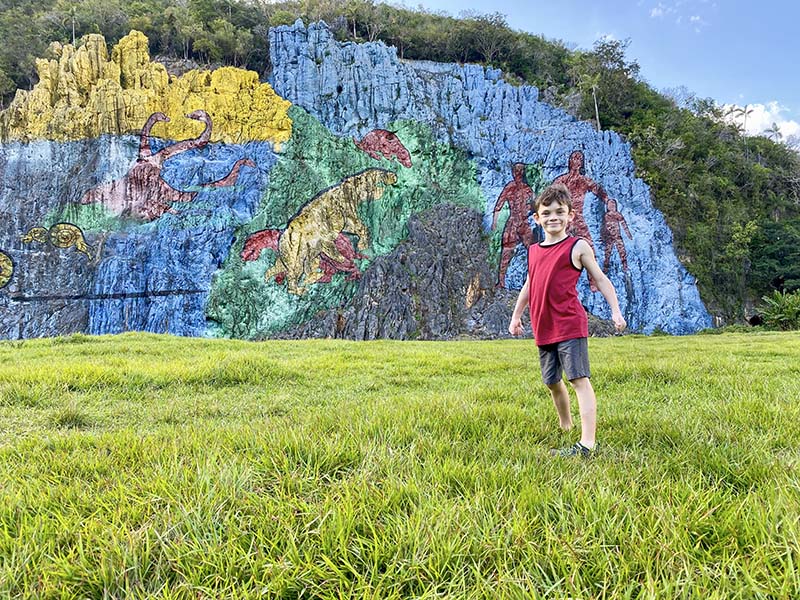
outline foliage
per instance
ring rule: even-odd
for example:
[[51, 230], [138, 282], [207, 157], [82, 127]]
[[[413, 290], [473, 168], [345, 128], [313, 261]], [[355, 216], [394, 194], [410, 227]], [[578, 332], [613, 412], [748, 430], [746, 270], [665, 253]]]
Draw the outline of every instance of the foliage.
[[770, 290], [787, 291], [792, 292], [800, 289], [800, 218], [789, 219], [774, 221], [769, 220], [759, 227], [750, 242], [749, 254], [752, 258], [751, 270], [754, 274], [758, 274], [758, 279], [754, 283], [754, 287], [757, 291], [766, 292]]
[[800, 409], [795, 390], [800, 333], [648, 338], [637, 336], [589, 340], [599, 404], [601, 453], [589, 463], [552, 459], [547, 450], [573, 442], [578, 433], [561, 434], [547, 389], [531, 382], [532, 341], [357, 343], [329, 340], [251, 342], [181, 338], [146, 334], [0, 342], [0, 553], [0, 596], [4, 598], [543, 598], [800, 598], [797, 474]]
[[769, 295], [762, 298], [764, 303], [760, 312], [765, 324], [769, 327], [784, 331], [800, 329], [800, 290], [791, 293], [784, 291], [776, 291]]

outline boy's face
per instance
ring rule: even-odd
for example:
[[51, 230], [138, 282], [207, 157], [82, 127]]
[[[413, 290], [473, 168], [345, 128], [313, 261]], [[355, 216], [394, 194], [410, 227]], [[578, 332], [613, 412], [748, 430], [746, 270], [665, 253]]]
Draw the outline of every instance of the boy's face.
[[540, 205], [534, 216], [535, 221], [544, 229], [545, 233], [551, 237], [557, 237], [565, 233], [568, 226], [573, 220], [575, 216], [574, 210], [569, 209], [567, 205], [556, 202], [546, 205]]

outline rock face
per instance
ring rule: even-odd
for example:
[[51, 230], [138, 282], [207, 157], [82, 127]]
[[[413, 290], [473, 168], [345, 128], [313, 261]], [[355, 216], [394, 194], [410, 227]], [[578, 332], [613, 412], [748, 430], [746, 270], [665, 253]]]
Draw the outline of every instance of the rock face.
[[[31, 92], [19, 92], [0, 122], [0, 338], [24, 338], [82, 332], [98, 334], [133, 330], [247, 338], [328, 336], [352, 338], [438, 339], [502, 336], [526, 272], [526, 246], [541, 238], [529, 212], [531, 199], [553, 180], [567, 184], [579, 213], [575, 233], [592, 239], [601, 263], [618, 290], [623, 311], [633, 330], [687, 333], [711, 324], [692, 279], [674, 257], [670, 233], [661, 214], [651, 206], [649, 188], [634, 177], [629, 148], [614, 132], [599, 132], [539, 100], [536, 88], [506, 85], [499, 71], [479, 67], [403, 61], [385, 44], [338, 44], [323, 23], [306, 27], [299, 23], [271, 31], [272, 81], [262, 84], [255, 73], [227, 68], [169, 76], [162, 65], [150, 61], [145, 37], [134, 31], [109, 52], [100, 36], [87, 36], [80, 48], [53, 46], [54, 59], [39, 61], [40, 82]], [[610, 315], [604, 301], [585, 279], [578, 286], [584, 306], [601, 319]]]
[[[237, 227], [251, 218], [265, 183], [265, 173], [276, 161], [269, 143], [253, 143], [243, 146], [215, 145], [172, 158], [165, 166], [165, 177], [181, 189], [201, 188], [194, 200], [148, 224], [115, 217], [97, 205], [79, 206], [77, 199], [99, 174], [123, 174], [136, 161], [138, 141], [135, 137], [110, 137], [70, 143], [45, 141], [5, 145], [0, 156], [0, 178], [10, 186], [0, 193], [0, 242], [4, 252], [14, 258], [14, 273], [0, 293], [0, 337], [25, 338], [84, 332], [96, 334], [140, 330], [187, 335], [204, 335], [207, 330], [205, 310], [212, 277], [226, 257]], [[79, 224], [89, 255], [72, 246], [58, 247], [49, 237], [25, 236], [34, 228], [51, 229], [53, 224], [66, 221]], [[197, 183], [222, 179], [237, 159], [246, 154], [258, 166], [242, 169], [237, 187], [203, 189]]]
[[286, 113], [290, 103], [276, 96], [271, 87], [260, 83], [255, 72], [225, 67], [212, 72], [194, 70], [170, 80], [163, 65], [150, 61], [147, 38], [140, 32], [133, 31], [116, 45], [109, 60], [105, 39], [97, 34], [88, 35], [77, 49], [71, 45], [51, 44], [51, 52], [58, 57], [50, 60], [40, 59], [36, 63], [40, 82], [30, 91], [19, 90], [9, 108], [0, 114], [0, 141], [32, 141], [42, 139], [71, 141], [97, 137], [103, 134], [138, 134], [150, 115], [161, 111], [171, 120], [162, 122], [154, 133], [168, 139], [184, 139], [198, 135], [202, 128], [183, 116], [196, 109], [204, 109], [211, 117], [215, 125], [211, 141], [239, 142], [245, 140], [284, 142], [291, 136], [291, 122]]
[[[579, 122], [564, 112], [538, 101], [538, 90], [528, 86], [513, 87], [503, 81], [499, 70], [477, 66], [399, 60], [394, 48], [378, 43], [338, 43], [324, 23], [304, 27], [301, 23], [275, 28], [270, 32], [270, 51], [273, 63], [271, 83], [279, 94], [307, 110], [335, 134], [360, 138], [373, 129], [387, 129], [392, 122], [407, 120], [430, 124], [435, 137], [441, 142], [463, 148], [478, 166], [477, 179], [485, 196], [484, 225], [489, 228], [497, 202], [512, 177], [513, 164], [537, 165], [547, 183], [571, 175], [570, 157], [580, 151], [584, 161], [572, 179], [573, 199], [583, 204], [582, 216], [602, 266], [607, 245], [611, 250], [606, 271], [618, 291], [622, 309], [632, 329], [649, 332], [657, 328], [673, 333], [687, 333], [710, 325], [711, 320], [698, 295], [694, 280], [677, 260], [672, 245], [672, 236], [661, 214], [652, 205], [649, 188], [635, 175], [629, 146], [614, 132], [595, 132], [588, 123]], [[611, 314], [600, 294], [592, 291], [585, 277], [579, 287], [583, 304], [594, 314], [607, 318]], [[508, 268], [505, 286], [519, 290], [524, 280], [525, 266], [524, 253], [517, 251]], [[609, 216], [607, 199], [615, 199], [617, 212], [624, 217], [630, 236]], [[620, 246], [627, 256], [624, 267]], [[529, 216], [518, 214], [518, 222]]]
[[489, 264], [487, 237], [483, 232], [481, 214], [474, 210], [444, 203], [411, 218], [408, 225], [408, 237], [392, 252], [375, 260], [361, 279], [353, 299], [348, 305], [317, 315], [309, 322], [286, 333], [284, 337], [332, 337], [362, 340], [381, 339], [448, 339], [463, 335], [474, 337], [496, 337], [504, 335], [516, 295], [505, 291], [496, 294], [494, 288], [495, 275]]
[[[80, 48], [57, 47], [58, 60], [39, 61], [40, 83], [30, 92], [19, 92], [9, 109], [0, 114], [0, 180], [0, 249], [13, 267], [0, 292], [0, 338], [23, 338], [79, 332], [100, 333], [141, 330], [205, 336], [208, 330], [205, 313], [212, 277], [226, 258], [237, 227], [251, 220], [281, 143], [291, 137], [290, 103], [280, 98], [253, 73], [237, 69], [220, 69], [214, 73], [195, 71], [169, 81], [163, 66], [149, 62], [146, 38], [134, 32], [122, 40], [108, 58], [104, 39], [89, 35]], [[73, 232], [75, 240], [56, 238], [50, 232]]]

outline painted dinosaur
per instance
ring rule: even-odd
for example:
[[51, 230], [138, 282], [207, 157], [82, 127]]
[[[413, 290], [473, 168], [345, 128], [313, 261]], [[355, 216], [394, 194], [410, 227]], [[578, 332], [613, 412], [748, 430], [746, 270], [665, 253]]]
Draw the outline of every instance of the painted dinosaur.
[[356, 147], [370, 155], [373, 159], [378, 160], [385, 158], [389, 160], [396, 158], [400, 164], [408, 168], [412, 166], [410, 154], [395, 133], [382, 129], [375, 129], [366, 134], [361, 141], [353, 140]]
[[358, 207], [365, 202], [379, 199], [384, 193], [386, 185], [395, 185], [398, 177], [391, 171], [373, 168], [365, 170], [343, 180], [337, 185], [322, 191], [302, 206], [288, 222], [286, 228], [278, 237], [276, 262], [265, 274], [265, 280], [285, 278], [289, 292], [298, 295], [303, 295], [309, 285], [322, 281], [331, 271], [350, 264], [355, 256], [349, 258], [342, 251], [350, 241], [345, 235], [345, 240], [339, 239], [343, 234], [353, 234], [358, 238], [357, 250], [361, 251], [369, 246], [369, 231], [358, 215]]
[[[205, 110], [199, 109], [185, 116], [205, 123], [205, 128], [199, 137], [178, 142], [165, 147], [154, 154], [151, 149], [149, 136], [151, 128], [158, 122], [168, 122], [169, 118], [163, 113], [154, 113], [149, 117], [142, 130], [137, 160], [125, 176], [120, 179], [105, 183], [86, 192], [80, 200], [81, 205], [100, 203], [116, 215], [147, 222], [158, 219], [166, 212], [175, 213], [172, 204], [191, 202], [197, 195], [197, 191], [182, 191], [171, 186], [162, 176], [161, 172], [165, 162], [173, 156], [190, 150], [204, 148], [210, 140], [212, 124], [211, 118]], [[242, 166], [256, 167], [255, 163], [249, 159], [239, 159], [235, 163], [228, 175], [219, 180], [203, 184], [204, 188], [216, 188], [235, 185]]]

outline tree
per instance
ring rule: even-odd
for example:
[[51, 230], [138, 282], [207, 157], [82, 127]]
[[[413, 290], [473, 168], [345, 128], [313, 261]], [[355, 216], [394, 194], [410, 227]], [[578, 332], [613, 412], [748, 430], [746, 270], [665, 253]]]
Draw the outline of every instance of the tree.
[[598, 73], [591, 75], [587, 73], [582, 73], [578, 81], [578, 87], [582, 92], [586, 93], [587, 91], [591, 93], [593, 98], [595, 113], [596, 127], [599, 132], [601, 128], [597, 98], [597, 91], [600, 84], [600, 74]]
[[781, 140], [783, 136], [781, 132], [779, 127], [776, 122], [773, 122], [770, 128], [766, 129], [763, 133], [767, 135], [768, 138], [772, 140], [777, 142]]
[[507, 49], [511, 41], [512, 33], [507, 24], [504, 15], [496, 11], [495, 13], [477, 16], [474, 20], [475, 24], [474, 33], [474, 37], [476, 48], [486, 63], [493, 63], [497, 57]]

